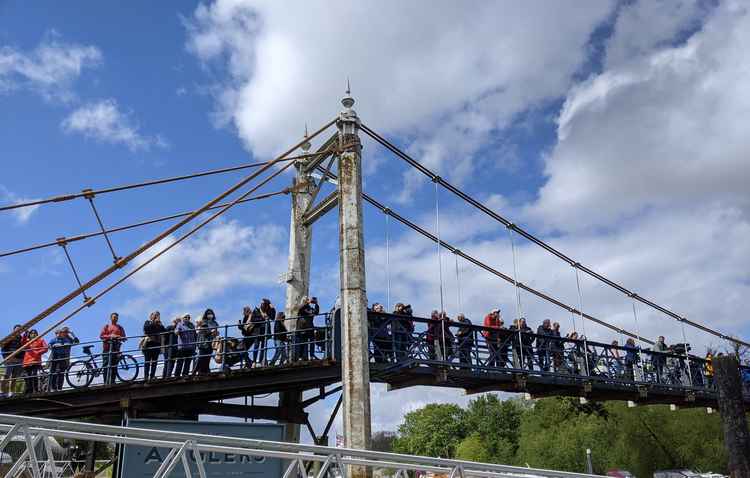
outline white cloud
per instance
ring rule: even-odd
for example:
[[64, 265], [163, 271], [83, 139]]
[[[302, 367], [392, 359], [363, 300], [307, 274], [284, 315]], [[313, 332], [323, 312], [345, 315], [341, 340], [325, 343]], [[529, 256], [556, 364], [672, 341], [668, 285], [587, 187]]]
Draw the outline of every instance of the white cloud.
[[79, 133], [89, 138], [108, 143], [126, 145], [131, 151], [148, 150], [154, 147], [163, 148], [168, 147], [168, 143], [160, 136], [146, 136], [140, 133], [138, 125], [134, 123], [129, 114], [122, 112], [114, 99], [107, 99], [85, 104], [72, 112], [60, 125], [66, 133]]
[[605, 68], [610, 68], [651, 54], [655, 48], [666, 47], [678, 36], [689, 32], [699, 27], [702, 20], [709, 11], [709, 7], [707, 3], [700, 0], [653, 0], [634, 2], [624, 5], [619, 12], [614, 25], [614, 33], [607, 45], [606, 51]]
[[692, 208], [714, 202], [745, 209], [750, 206], [747, 185], [750, 180], [750, 141], [741, 119], [750, 114], [750, 61], [746, 54], [750, 44], [750, 15], [741, 3], [725, 2], [714, 11], [703, 27], [683, 45], [654, 51], [607, 70], [572, 89], [559, 116], [559, 142], [546, 160], [547, 181], [531, 211], [544, 225], [564, 229], [610, 225], [650, 208], [665, 208], [665, 215], [672, 208]]
[[0, 47], [0, 93], [10, 91], [19, 88], [28, 88], [41, 94], [48, 99], [70, 100], [74, 96], [70, 89], [72, 82], [78, 78], [84, 68], [92, 68], [97, 66], [101, 63], [102, 55], [99, 49], [95, 47], [57, 41], [54, 32], [44, 40], [32, 51], [24, 52], [8, 45]]
[[[143, 296], [137, 303], [131, 304], [131, 308], [157, 304], [162, 308], [180, 308], [197, 305], [206, 306], [209, 301], [239, 288], [275, 284], [278, 276], [286, 267], [286, 232], [277, 226], [272, 225], [256, 226], [245, 226], [235, 220], [227, 221], [218, 220], [202, 232], [180, 244], [134, 275], [131, 283]], [[135, 266], [142, 264], [152, 255], [147, 254], [134, 261]], [[162, 248], [171, 243], [175, 238], [165, 238]]]
[[267, 154], [298, 137], [305, 121], [312, 125], [321, 124], [337, 113], [345, 78], [350, 75], [360, 117], [378, 131], [406, 134], [414, 139], [411, 147], [428, 165], [456, 179], [463, 179], [474, 169], [473, 156], [492, 131], [506, 127], [516, 114], [566, 93], [573, 74], [585, 58], [587, 41], [594, 27], [607, 17], [613, 2], [592, 1], [561, 4], [540, 1], [511, 3], [482, 2], [467, 8], [464, 4], [449, 2], [342, 2], [296, 5], [293, 14], [281, 3], [220, 0], [209, 5], [201, 4], [188, 24], [190, 51], [209, 64], [215, 61], [226, 65], [229, 77], [217, 94], [219, 116], [232, 122], [248, 148], [259, 154]]
[[[9, 210], [16, 219], [18, 223], [23, 224], [27, 223], [33, 214], [39, 207], [39, 205], [31, 206]], [[36, 200], [36, 198], [32, 198], [22, 197], [9, 190], [4, 186], [0, 184], [0, 197], [12, 204], [15, 204], [29, 202]]]

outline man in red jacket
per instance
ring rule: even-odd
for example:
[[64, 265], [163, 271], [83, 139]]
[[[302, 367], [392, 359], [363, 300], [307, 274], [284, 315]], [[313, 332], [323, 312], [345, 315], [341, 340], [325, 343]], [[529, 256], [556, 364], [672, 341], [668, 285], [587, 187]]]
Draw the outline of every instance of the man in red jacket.
[[119, 316], [115, 311], [110, 316], [110, 323], [104, 326], [100, 334], [100, 338], [103, 342], [103, 361], [104, 381], [107, 385], [114, 383], [116, 374], [116, 367], [119, 360], [121, 343], [127, 340], [124, 328], [118, 324]]
[[485, 316], [483, 325], [485, 329], [482, 333], [487, 344], [490, 356], [487, 364], [488, 366], [505, 367], [507, 360], [507, 349], [500, 346], [502, 339], [500, 330], [504, 329], [504, 323], [499, 309], [493, 309], [490, 313]]

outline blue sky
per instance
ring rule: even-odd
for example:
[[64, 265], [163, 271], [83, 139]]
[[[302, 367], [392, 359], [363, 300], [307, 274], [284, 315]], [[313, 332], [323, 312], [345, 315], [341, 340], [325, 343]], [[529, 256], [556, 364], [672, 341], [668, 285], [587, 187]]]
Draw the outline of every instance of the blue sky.
[[[15, 2], [0, 2], [0, 199], [2, 204], [267, 159], [297, 141], [307, 122], [311, 130], [337, 114], [347, 76], [362, 120], [448, 179], [589, 266], [686, 316], [746, 338], [743, 297], [748, 293], [748, 217], [749, 141], [740, 124], [750, 109], [745, 49], [750, 44], [747, 9], [739, 2], [578, 2], [566, 5], [531, 2], [509, 6], [479, 3], [471, 10], [447, 3], [401, 5], [396, 2], [333, 5], [299, 4], [293, 10], [274, 2], [219, 2], [211, 3], [88, 4], [85, 8]], [[83, 337], [95, 335], [112, 309], [120, 311], [126, 329], [135, 333], [153, 308], [167, 315], [214, 306], [221, 322], [235, 322], [243, 305], [267, 296], [281, 305], [284, 293], [276, 278], [286, 269], [289, 198], [285, 196], [234, 209], [225, 218], [77, 316], [70, 325]], [[24, 322], [76, 285], [59, 247], [0, 259], [1, 298], [6, 307], [2, 326]], [[108, 227], [196, 208], [240, 178], [242, 173], [229, 174], [97, 197], [96, 205]], [[365, 191], [432, 231], [435, 226], [433, 185], [366, 139], [364, 145]], [[408, 300], [424, 315], [439, 304], [437, 259], [434, 245], [391, 222], [390, 274], [393, 300]], [[89, 204], [80, 199], [17, 213], [0, 213], [3, 251], [97, 229]], [[441, 191], [441, 236], [505, 272], [513, 271], [507, 231]], [[519, 241], [519, 279], [577, 306], [573, 270], [528, 244]], [[499, 306], [511, 318], [515, 313], [513, 288], [460, 263], [463, 310], [477, 323], [487, 309]], [[313, 289], [326, 307], [335, 298], [337, 285], [336, 214], [315, 225]], [[385, 301], [385, 217], [365, 205], [369, 298]], [[621, 326], [634, 328], [628, 300], [584, 277], [584, 310]], [[423, 388], [388, 394], [375, 389], [375, 428], [394, 428], [402, 411], [427, 400]], [[89, 278], [112, 262], [104, 241], [100, 237], [72, 244], [69, 249], [82, 276]], [[642, 308], [641, 332], [681, 340], [673, 321]], [[163, 223], [112, 236], [120, 256], [166, 227]], [[458, 313], [453, 256], [443, 255], [447, 312]], [[543, 318], [570, 320], [561, 312], [524, 296], [524, 311], [535, 325]], [[456, 391], [430, 391], [432, 399], [464, 401]], [[720, 345], [710, 338], [688, 330], [691, 342]], [[263, 191], [285, 188], [292, 178], [285, 174]], [[609, 332], [592, 327], [588, 335], [608, 339]]]

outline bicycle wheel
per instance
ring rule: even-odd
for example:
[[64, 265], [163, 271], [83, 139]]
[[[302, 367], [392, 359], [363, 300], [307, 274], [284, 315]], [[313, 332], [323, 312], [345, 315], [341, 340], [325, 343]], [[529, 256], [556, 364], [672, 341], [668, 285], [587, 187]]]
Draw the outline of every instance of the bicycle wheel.
[[90, 385], [94, 378], [94, 370], [88, 361], [82, 360], [73, 362], [67, 369], [66, 374], [66, 380], [70, 386], [76, 389], [86, 388]]
[[117, 363], [116, 372], [120, 381], [125, 382], [131, 382], [137, 379], [139, 370], [139, 365], [134, 357], [130, 355], [122, 355]]

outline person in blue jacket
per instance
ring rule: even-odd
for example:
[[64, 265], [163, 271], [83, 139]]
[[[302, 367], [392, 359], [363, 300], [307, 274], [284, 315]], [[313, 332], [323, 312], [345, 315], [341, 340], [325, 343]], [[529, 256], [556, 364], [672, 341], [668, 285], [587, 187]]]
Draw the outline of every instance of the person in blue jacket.
[[62, 327], [56, 331], [56, 336], [49, 342], [50, 354], [49, 362], [50, 368], [50, 391], [62, 390], [65, 372], [70, 364], [71, 349], [72, 345], [79, 343], [79, 339], [72, 333], [68, 327]]

